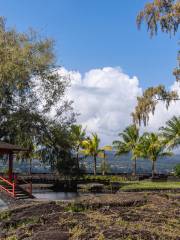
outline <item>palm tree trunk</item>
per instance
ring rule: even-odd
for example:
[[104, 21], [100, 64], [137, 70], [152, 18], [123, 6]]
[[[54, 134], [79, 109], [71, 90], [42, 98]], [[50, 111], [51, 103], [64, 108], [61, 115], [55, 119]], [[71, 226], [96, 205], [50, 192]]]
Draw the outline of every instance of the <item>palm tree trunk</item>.
[[77, 147], [77, 151], [76, 160], [77, 167], [79, 170], [79, 147]]
[[104, 177], [105, 173], [105, 152], [104, 150], [104, 154], [103, 165], [103, 169], [102, 174]]
[[136, 172], [137, 164], [136, 159], [135, 157], [134, 164], [134, 174], [136, 177]]
[[105, 173], [105, 160], [103, 160], [102, 165], [102, 174], [104, 177]]
[[96, 175], [96, 156], [94, 156], [94, 175]]
[[133, 175], [136, 176], [136, 170], [137, 166], [136, 157], [133, 161]]
[[152, 178], [154, 178], [155, 172], [155, 161], [152, 161]]
[[32, 158], [30, 156], [29, 163], [29, 174], [31, 177], [32, 171]]

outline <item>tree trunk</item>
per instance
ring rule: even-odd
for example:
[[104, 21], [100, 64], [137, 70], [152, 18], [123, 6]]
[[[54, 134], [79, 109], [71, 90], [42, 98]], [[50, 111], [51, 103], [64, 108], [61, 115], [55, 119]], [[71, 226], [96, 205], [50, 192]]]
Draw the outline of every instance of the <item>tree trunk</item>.
[[133, 161], [133, 175], [136, 176], [136, 170], [137, 166], [135, 165], [137, 165], [136, 161], [136, 157]]
[[96, 175], [96, 156], [94, 156], [94, 175]]
[[102, 168], [103, 166], [102, 174], [104, 177], [105, 173], [105, 150], [104, 152], [104, 158]]
[[29, 174], [31, 177], [32, 171], [32, 158], [30, 156], [29, 163]]
[[79, 147], [77, 147], [77, 151], [76, 160], [77, 167], [79, 170]]
[[152, 178], [154, 178], [155, 172], [155, 161], [152, 161]]
[[103, 160], [102, 165], [102, 174], [104, 177], [105, 173], [105, 160]]
[[134, 164], [134, 176], [136, 176], [136, 169], [137, 167], [136, 164], [137, 166], [136, 159], [135, 157]]

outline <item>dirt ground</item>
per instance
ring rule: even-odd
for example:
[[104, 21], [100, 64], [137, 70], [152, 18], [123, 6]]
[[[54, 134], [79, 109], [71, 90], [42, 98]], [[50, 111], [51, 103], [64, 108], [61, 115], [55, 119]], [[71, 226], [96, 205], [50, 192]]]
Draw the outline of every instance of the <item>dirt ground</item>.
[[180, 239], [180, 194], [170, 193], [163, 194], [153, 193], [119, 193], [112, 195], [107, 195], [82, 197], [73, 202], [64, 203], [59, 201], [49, 202], [41, 202], [26, 203], [22, 206], [18, 206], [14, 207], [10, 210], [4, 212], [0, 212], [0, 239], [3, 240], [49, 240], [84, 239], [95, 239], [99, 240], [110, 239], [119, 240], [117, 239], [136, 240], [160, 240], [172, 239], [176, 240]]

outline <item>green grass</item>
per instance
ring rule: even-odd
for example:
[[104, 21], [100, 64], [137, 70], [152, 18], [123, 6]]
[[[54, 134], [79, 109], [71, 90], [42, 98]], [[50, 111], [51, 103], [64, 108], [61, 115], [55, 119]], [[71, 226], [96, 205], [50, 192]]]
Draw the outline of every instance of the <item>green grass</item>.
[[132, 177], [133, 180], [134, 178], [133, 176], [129, 176], [128, 179], [126, 179], [128, 178], [124, 176], [108, 175], [104, 175], [106, 176], [100, 175], [95, 175], [97, 176], [91, 175], [85, 175], [80, 179], [85, 180], [90, 180], [99, 181], [97, 180], [104, 181], [119, 182], [123, 182], [128, 180], [129, 179], [130, 181]]
[[9, 219], [11, 214], [10, 215], [10, 211], [4, 211], [0, 213], [0, 221]]
[[126, 182], [122, 183], [121, 191], [122, 190], [151, 190], [172, 189], [180, 189], [180, 182], [159, 182], [143, 181], [132, 181], [130, 182]]

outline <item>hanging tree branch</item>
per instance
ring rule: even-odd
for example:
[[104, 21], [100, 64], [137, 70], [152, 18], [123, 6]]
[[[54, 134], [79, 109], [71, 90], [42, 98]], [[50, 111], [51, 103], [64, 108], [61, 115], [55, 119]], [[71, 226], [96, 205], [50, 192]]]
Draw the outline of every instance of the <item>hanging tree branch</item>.
[[[147, 3], [142, 11], [138, 14], [137, 19], [137, 24], [139, 29], [144, 21], [147, 25], [147, 29], [151, 37], [157, 34], [159, 27], [161, 31], [167, 33], [171, 35], [177, 33], [180, 21], [180, 0], [154, 0], [150, 3]], [[160, 85], [156, 87], [151, 87], [144, 91], [143, 96], [137, 98], [137, 105], [132, 115], [134, 122], [140, 125], [143, 121], [143, 125], [147, 125], [149, 118], [150, 113], [154, 114], [156, 105], [159, 101], [163, 101], [166, 105], [166, 108], [168, 108], [171, 101], [180, 100], [178, 94], [173, 91], [167, 91], [163, 85]], [[177, 59], [178, 61], [178, 66], [174, 69], [173, 73], [176, 77], [176, 81], [180, 82], [180, 52], [179, 50]]]
[[149, 115], [150, 113], [154, 114], [156, 105], [159, 101], [163, 101], [166, 105], [167, 110], [168, 109], [170, 102], [173, 101], [180, 100], [177, 93], [174, 91], [166, 91], [165, 87], [161, 85], [160, 85], [156, 87], [147, 88], [149, 89], [145, 90], [142, 97], [137, 97], [137, 100], [138, 102], [134, 112], [132, 114], [133, 120], [135, 124], [141, 125], [142, 121], [145, 126], [146, 126], [149, 120]]

